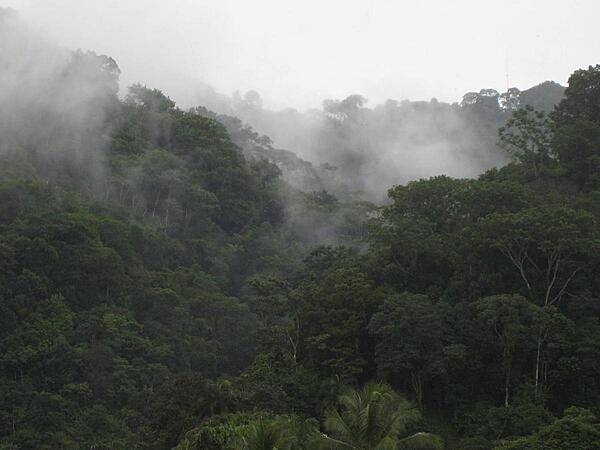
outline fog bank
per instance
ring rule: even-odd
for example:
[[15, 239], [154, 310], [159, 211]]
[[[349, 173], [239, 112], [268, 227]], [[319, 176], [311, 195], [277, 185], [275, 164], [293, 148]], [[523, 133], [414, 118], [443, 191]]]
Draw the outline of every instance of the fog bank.
[[428, 101], [432, 96], [449, 103], [459, 101], [465, 92], [490, 87], [500, 91], [507, 90], [507, 71], [510, 85], [525, 88], [547, 79], [564, 84], [573, 69], [588, 66], [600, 53], [600, 30], [596, 25], [600, 4], [594, 0], [567, 2], [563, 0], [494, 0], [483, 3], [475, 0], [403, 2], [383, 0], [274, 1], [206, 0], [3, 0], [2, 4], [18, 9], [27, 20], [68, 48], [93, 49], [116, 59], [123, 72], [123, 86], [139, 82], [164, 90], [185, 108], [196, 82], [206, 82], [229, 96], [234, 91], [258, 90], [271, 110], [291, 107], [301, 110], [319, 107], [324, 98], [342, 99], [357, 92], [369, 99], [372, 106], [390, 98]]
[[22, 153], [14, 157], [36, 156], [33, 160], [41, 162], [35, 169], [45, 176], [62, 176], [66, 173], [72, 176], [86, 178], [90, 186], [101, 180], [104, 152], [111, 131], [103, 128], [108, 109], [117, 98], [119, 69], [113, 59], [90, 52], [71, 52], [53, 43], [51, 39], [31, 29], [14, 10], [0, 9], [0, 107], [0, 152], [18, 149]]

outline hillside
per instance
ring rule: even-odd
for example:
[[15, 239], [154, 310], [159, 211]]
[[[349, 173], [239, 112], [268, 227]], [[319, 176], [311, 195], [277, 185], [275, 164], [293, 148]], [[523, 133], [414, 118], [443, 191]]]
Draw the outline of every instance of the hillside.
[[[582, 450], [600, 448], [600, 276], [600, 65], [574, 71], [566, 89], [548, 82], [523, 92], [467, 94], [460, 106], [431, 102], [391, 102], [368, 109], [359, 95], [326, 103], [319, 120], [316, 147], [325, 161], [306, 159], [249, 125], [250, 119], [212, 111], [209, 104], [182, 111], [165, 93], [136, 83], [119, 95], [120, 67], [110, 56], [60, 49], [30, 33], [13, 14], [0, 10], [0, 127], [0, 449], [330, 449], [334, 448], [511, 449], [548, 448]], [[414, 162], [426, 157], [438, 160], [441, 168], [467, 170], [461, 177], [416, 173]], [[377, 152], [399, 140], [406, 144], [401, 154]], [[256, 115], [278, 115], [260, 108]], [[383, 190], [388, 198], [374, 202]]]
[[[359, 95], [352, 95], [342, 100], [324, 100], [322, 109], [303, 112], [291, 109], [275, 111], [263, 107], [259, 94], [252, 90], [243, 96], [238, 94], [227, 97], [208, 89], [200, 90], [196, 97], [198, 102], [223, 114], [224, 123], [231, 123], [234, 136], [245, 122], [259, 133], [269, 136], [268, 147], [283, 148], [293, 151], [302, 158], [313, 163], [313, 168], [285, 153], [270, 152], [268, 158], [282, 169], [285, 180], [302, 189], [316, 182], [341, 198], [364, 198], [383, 202], [387, 190], [390, 186], [438, 174], [443, 174], [459, 177], [474, 177], [493, 167], [506, 164], [510, 158], [498, 145], [498, 128], [504, 124], [514, 110], [529, 105], [549, 113], [562, 99], [564, 87], [552, 82], [545, 82], [523, 91], [513, 87], [503, 94], [491, 89], [466, 93], [460, 103], [448, 104], [433, 99], [427, 102], [389, 100], [369, 109], [368, 100]], [[233, 115], [240, 119], [227, 120]]]

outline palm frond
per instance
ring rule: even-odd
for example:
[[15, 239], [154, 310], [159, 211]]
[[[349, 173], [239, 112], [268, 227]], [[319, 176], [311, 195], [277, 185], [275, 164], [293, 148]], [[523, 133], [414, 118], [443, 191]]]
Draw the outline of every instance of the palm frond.
[[444, 443], [441, 437], [431, 433], [420, 432], [405, 438], [398, 441], [398, 450], [444, 450]]
[[355, 441], [357, 436], [356, 431], [348, 422], [344, 417], [342, 417], [338, 410], [334, 409], [330, 409], [327, 414], [324, 424], [326, 430], [339, 437], [340, 439], [350, 441], [350, 442]]

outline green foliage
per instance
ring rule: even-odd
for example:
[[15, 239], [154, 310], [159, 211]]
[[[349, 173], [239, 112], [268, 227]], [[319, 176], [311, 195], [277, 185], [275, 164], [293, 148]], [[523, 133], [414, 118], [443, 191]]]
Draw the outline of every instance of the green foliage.
[[499, 133], [501, 144], [520, 162], [526, 166], [530, 167], [535, 178], [539, 177], [540, 171], [548, 168], [552, 154], [551, 146], [552, 134], [550, 130], [552, 125], [550, 119], [544, 111], [535, 111], [530, 105], [524, 108], [516, 110], [504, 126], [499, 129]]
[[509, 449], [519, 450], [536, 449], [548, 450], [552, 449], [561, 450], [584, 450], [600, 448], [600, 425], [596, 417], [591, 411], [585, 409], [574, 407], [566, 409], [562, 418], [555, 421], [551, 424], [542, 428], [535, 434], [529, 437], [504, 442], [496, 448], [500, 450]]
[[236, 449], [257, 450], [309, 450], [315, 447], [317, 434], [315, 420], [303, 420], [293, 416], [280, 415], [276, 416], [265, 413], [236, 413], [217, 416], [207, 421], [199, 427], [187, 433], [185, 439], [174, 449], [179, 450], [232, 450]]
[[[82, 116], [62, 115], [46, 101], [39, 110], [28, 104], [2, 115], [0, 134], [0, 448], [95, 448], [188, 449], [443, 448], [443, 438], [416, 429], [422, 414], [443, 421], [444, 439], [466, 448], [598, 448], [599, 432], [595, 413], [600, 400], [600, 304], [598, 196], [600, 127], [598, 66], [574, 73], [560, 105], [551, 116], [522, 107], [528, 96], [547, 109], [535, 93], [484, 91], [466, 96], [462, 106], [389, 103], [369, 111], [360, 95], [325, 103], [324, 131], [329, 150], [345, 152], [341, 172], [358, 180], [330, 192], [328, 184], [316, 184], [302, 193], [283, 182], [274, 161], [300, 162], [234, 117], [217, 115], [201, 107], [185, 112], [159, 90], [133, 85], [122, 102], [117, 96], [119, 69], [111, 58], [78, 51], [65, 63], [63, 84], [54, 80], [46, 89], [67, 105], [87, 107]], [[514, 111], [500, 136], [518, 155], [514, 163], [469, 180], [438, 176], [390, 188], [388, 203], [380, 207], [355, 197], [363, 187], [359, 176], [369, 158], [363, 150], [365, 128], [382, 136], [406, 117], [407, 109], [432, 109], [442, 137], [457, 131], [445, 120], [464, 117], [485, 137]], [[68, 83], [90, 83], [98, 88], [77, 99]], [[241, 102], [247, 111], [260, 111], [260, 96], [250, 92]], [[415, 400], [416, 406], [384, 384], [372, 383], [378, 376]], [[13, 118], [26, 127], [10, 127]]]
[[422, 407], [428, 384], [432, 378], [441, 375], [444, 371], [444, 359], [443, 355], [444, 333], [443, 311], [426, 296], [404, 293], [395, 297], [387, 299], [372, 318], [369, 327], [371, 331], [377, 338], [376, 347], [376, 359], [378, 371], [382, 376], [392, 382], [405, 388], [410, 387], [419, 406]]
[[553, 113], [553, 117], [556, 124], [553, 145], [561, 163], [568, 171], [573, 180], [582, 188], [587, 189], [599, 187], [600, 159], [599, 147], [600, 137], [600, 83], [600, 66], [597, 65], [575, 71], [569, 79], [569, 86], [565, 91], [565, 97]]
[[340, 395], [338, 402], [339, 407], [328, 410], [324, 423], [326, 433], [321, 435], [322, 442], [329, 448], [335, 449], [354, 448], [378, 450], [393, 449], [444, 449], [443, 443], [437, 436], [426, 433], [419, 433], [397, 440], [407, 433], [407, 424], [418, 420], [420, 416], [418, 410], [413, 407], [406, 401], [393, 392], [390, 387], [384, 384], [369, 382], [360, 390], [350, 389]]
[[476, 304], [478, 319], [493, 332], [499, 341], [502, 355], [502, 365], [505, 377], [504, 388], [505, 397], [504, 402], [505, 406], [509, 406], [510, 389], [513, 366], [513, 360], [518, 349], [524, 347], [535, 338], [536, 331], [535, 326], [540, 313], [539, 308], [529, 302], [525, 298], [518, 295], [498, 295], [481, 299]]
[[304, 278], [294, 294], [298, 296], [298, 313], [299, 333], [303, 337], [298, 353], [307, 367], [317, 369], [326, 376], [337, 376], [345, 383], [351, 383], [358, 379], [368, 379], [367, 369], [372, 366], [369, 355], [367, 324], [381, 296], [367, 276], [360, 268], [351, 252], [344, 249], [321, 248], [312, 253], [307, 259], [307, 270]]
[[[64, 176], [74, 169], [67, 163], [58, 175], [40, 168], [46, 163], [45, 143], [28, 141], [27, 150], [18, 146], [21, 136], [15, 136], [14, 148], [0, 155], [5, 163], [0, 174], [0, 246], [2, 270], [0, 274], [0, 379], [3, 407], [0, 446], [27, 448], [126, 448], [139, 444], [152, 449], [174, 445], [195, 422], [226, 407], [228, 400], [206, 377], [237, 374], [254, 359], [256, 317], [239, 297], [239, 287], [250, 274], [267, 269], [275, 270], [290, 263], [278, 253], [280, 235], [271, 229], [282, 220], [277, 211], [277, 173], [269, 175], [247, 163], [218, 121], [180, 111], [162, 92], [135, 85], [122, 104], [113, 97], [115, 69], [108, 60], [85, 54], [75, 54], [71, 63], [78, 76], [93, 77], [94, 70], [101, 70], [98, 82], [107, 85], [98, 94], [110, 90], [112, 113], [95, 133], [113, 130], [101, 190], [91, 193], [81, 188], [79, 177]], [[263, 257], [267, 245], [259, 240], [273, 239], [270, 258]], [[49, 122], [59, 120], [50, 114]]]
[[593, 122], [582, 119], [575, 119], [568, 122], [563, 122], [558, 126], [553, 143], [560, 161], [577, 184], [584, 189], [597, 189], [600, 185], [599, 172], [600, 174], [600, 155], [598, 151], [600, 147], [600, 122]]
[[461, 434], [468, 436], [475, 442], [480, 438], [481, 444], [491, 449], [492, 443], [509, 436], [525, 436], [535, 432], [552, 421], [552, 414], [540, 404], [533, 402], [531, 398], [525, 394], [519, 393], [508, 406], [494, 406], [484, 403], [478, 403], [470, 406], [467, 411], [462, 412], [458, 423]]

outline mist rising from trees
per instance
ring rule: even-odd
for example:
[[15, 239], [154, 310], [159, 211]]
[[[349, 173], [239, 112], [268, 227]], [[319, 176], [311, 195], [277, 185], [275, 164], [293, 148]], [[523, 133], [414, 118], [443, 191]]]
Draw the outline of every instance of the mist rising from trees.
[[7, 151], [15, 145], [40, 153], [39, 160], [46, 174], [70, 172], [73, 176], [85, 178], [90, 188], [102, 181], [104, 166], [104, 153], [108, 144], [110, 131], [104, 127], [109, 109], [117, 100], [119, 70], [115, 61], [108, 57], [80, 51], [72, 52], [53, 44], [48, 38], [33, 31], [12, 10], [0, 9], [0, 115], [0, 151]]
[[[120, 69], [111, 57], [61, 49], [20, 22], [13, 13], [0, 9], [0, 448], [12, 449], [269, 450], [306, 450], [348, 448], [453, 450], [600, 449], [600, 273], [600, 64], [573, 72], [567, 89], [549, 81], [522, 92], [513, 88], [502, 94], [488, 89], [465, 94], [460, 104], [390, 101], [372, 107], [359, 95], [324, 101], [322, 109], [307, 112], [267, 110], [255, 91], [229, 97], [207, 92], [194, 108], [182, 109], [163, 91], [137, 83], [118, 94]], [[438, 172], [459, 174], [460, 178], [442, 175], [411, 181]]]
[[381, 202], [390, 186], [441, 174], [457, 177], [474, 177], [492, 167], [505, 165], [510, 157], [498, 145], [497, 130], [517, 108], [527, 105], [549, 111], [560, 101], [564, 88], [555, 83], [547, 82], [522, 92], [515, 88], [503, 93], [488, 89], [465, 94], [460, 103], [446, 104], [433, 99], [429, 102], [418, 102], [389, 100], [382, 104], [369, 107], [368, 100], [359, 95], [352, 95], [342, 100], [324, 100], [322, 108], [302, 112], [291, 108], [277, 111], [264, 108], [259, 93], [250, 91], [243, 95], [235, 93], [230, 97], [220, 94], [208, 86], [198, 88], [195, 101], [217, 112], [238, 117], [259, 132], [271, 138], [273, 147], [291, 150], [305, 160], [312, 162], [323, 179], [331, 181], [325, 185], [336, 194], [346, 198], [362, 197]]

